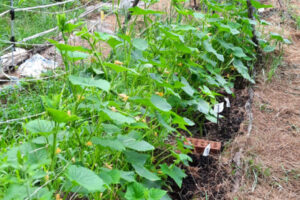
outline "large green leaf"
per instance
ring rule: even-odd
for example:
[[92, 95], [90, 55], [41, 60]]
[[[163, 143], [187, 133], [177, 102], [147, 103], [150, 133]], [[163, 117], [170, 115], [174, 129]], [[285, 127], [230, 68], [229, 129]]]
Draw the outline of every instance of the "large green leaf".
[[79, 185], [86, 189], [90, 192], [95, 192], [99, 191], [102, 192], [106, 189], [103, 187], [104, 183], [103, 180], [96, 174], [92, 171], [89, 169], [79, 166], [72, 165], [70, 166], [69, 166], [67, 171], [66, 176], [70, 181]]
[[262, 8], [270, 8], [274, 6], [270, 5], [267, 5], [263, 4], [256, 0], [251, 0], [251, 3], [253, 7], [257, 9]]
[[86, 77], [82, 77], [71, 75], [69, 77], [70, 82], [74, 85], [79, 85], [85, 87], [96, 87], [103, 90], [108, 92], [110, 88], [110, 83], [108, 81], [100, 79], [97, 80], [93, 78]]
[[98, 145], [102, 146], [103, 147], [107, 147], [113, 150], [122, 151], [126, 150], [125, 149], [125, 147], [122, 143], [122, 142], [117, 139], [105, 139], [96, 137], [92, 137], [92, 143]]
[[129, 163], [134, 164], [141, 166], [143, 166], [149, 157], [149, 155], [147, 154], [138, 153], [134, 151], [129, 150], [125, 151], [125, 153], [126, 159]]
[[131, 124], [136, 122], [136, 120], [131, 117], [128, 117], [120, 113], [112, 111], [107, 109], [103, 109], [102, 111], [107, 114], [110, 119], [122, 124], [127, 123], [127, 124]]
[[197, 110], [202, 113], [207, 114], [209, 113], [209, 109], [210, 109], [209, 103], [202, 99], [198, 99], [197, 104]]
[[184, 91], [186, 93], [190, 96], [194, 96], [193, 95], [195, 91], [190, 85], [187, 80], [183, 77], [181, 77], [181, 83], [184, 84], [184, 88], [183, 86], [182, 88]]
[[118, 138], [122, 143], [125, 147], [138, 151], [147, 151], [154, 150], [154, 147], [150, 144], [147, 142], [143, 140], [139, 141], [134, 138], [127, 136], [119, 135]]
[[183, 172], [184, 171], [174, 165], [168, 166], [168, 165], [164, 163], [165, 164], [160, 165], [162, 172], [167, 175], [171, 177], [176, 183], [180, 188], [182, 184], [182, 180], [185, 176], [186, 178], [186, 174]]
[[133, 168], [135, 169], [136, 173], [142, 177], [143, 177], [151, 181], [156, 181], [161, 179], [155, 174], [151, 172], [143, 166], [135, 164], [132, 164]]
[[142, 51], [146, 50], [148, 48], [148, 44], [146, 40], [138, 38], [134, 38], [136, 39], [133, 39], [132, 43], [134, 47]]
[[206, 40], [204, 42], [203, 40], [203, 45], [206, 51], [207, 51], [214, 54], [218, 59], [219, 60], [223, 62], [224, 60], [224, 59], [223, 55], [217, 53], [217, 52], [212, 46], [209, 42], [210, 41]]
[[151, 103], [157, 108], [162, 111], [168, 112], [169, 111], [172, 109], [171, 105], [163, 98], [157, 95], [152, 95], [151, 99]]
[[140, 15], [155, 14], [164, 14], [164, 12], [153, 10], [147, 9], [143, 9], [137, 6], [131, 8], [128, 10], [132, 12], [132, 15]]
[[252, 83], [255, 83], [253, 79], [250, 76], [248, 72], [248, 70], [246, 66], [244, 65], [242, 61], [238, 59], [234, 59], [233, 64], [233, 65], [237, 70], [244, 78], [248, 80]]
[[70, 115], [67, 113], [63, 111], [50, 108], [46, 108], [46, 110], [48, 113], [52, 118], [55, 122], [61, 123], [65, 123], [74, 121], [79, 119], [79, 117], [75, 115]]
[[128, 200], [142, 200], [146, 199], [144, 197], [146, 188], [141, 184], [136, 182], [135, 182], [131, 184], [127, 187], [127, 190], [125, 194], [125, 198]]
[[51, 133], [55, 125], [56, 124], [52, 121], [37, 119], [32, 121], [31, 121], [26, 124], [25, 127], [29, 132], [34, 134], [35, 133], [44, 133], [48, 134]]
[[149, 193], [148, 200], [160, 200], [162, 199], [165, 194], [166, 196], [166, 191], [159, 189], [155, 188], [151, 188], [149, 191]]

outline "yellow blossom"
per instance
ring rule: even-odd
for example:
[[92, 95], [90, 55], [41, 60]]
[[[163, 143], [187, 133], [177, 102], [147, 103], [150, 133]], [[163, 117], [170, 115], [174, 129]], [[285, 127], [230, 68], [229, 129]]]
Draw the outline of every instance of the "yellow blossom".
[[49, 181], [49, 176], [48, 173], [45, 177], [45, 181]]
[[71, 116], [71, 111], [69, 109], [67, 112], [68, 116]]
[[128, 100], [129, 96], [126, 96], [128, 95], [121, 93], [123, 94], [118, 94], [119, 97], [123, 99], [122, 100], [126, 102]]
[[231, 66], [230, 68], [233, 72], [235, 70], [234, 66]]
[[88, 146], [92, 146], [94, 144], [90, 141], [89, 141], [85, 144]]
[[158, 133], [156, 132], [154, 132], [155, 137], [159, 136], [158, 135]]
[[178, 66], [182, 67], [183, 64], [181, 63], [179, 63]]
[[86, 99], [85, 98], [85, 97], [81, 95], [77, 95], [77, 99], [78, 101]]
[[101, 17], [101, 21], [104, 21], [105, 17], [104, 11], [101, 11], [100, 13]]
[[59, 148], [56, 149], [56, 154], [57, 154], [61, 153], [61, 149]]
[[164, 71], [165, 74], [170, 74], [170, 73], [166, 68]]
[[146, 119], [142, 119], [142, 122], [146, 123]]
[[154, 93], [162, 97], [164, 94], [163, 92], [156, 92]]
[[164, 173], [160, 170], [159, 169], [158, 174], [162, 174]]
[[227, 78], [231, 77], [230, 76], [230, 74], [227, 74]]
[[117, 112], [117, 109], [113, 106], [110, 107], [110, 108], [113, 112]]
[[113, 165], [112, 167], [112, 164], [104, 163], [106, 164], [104, 164], [106, 168], [111, 169], [112, 169]]
[[57, 200], [62, 200], [62, 198], [61, 198], [59, 193], [57, 193], [55, 197], [56, 199]]
[[120, 65], [123, 65], [123, 62], [116, 60], [115, 59], [114, 64]]

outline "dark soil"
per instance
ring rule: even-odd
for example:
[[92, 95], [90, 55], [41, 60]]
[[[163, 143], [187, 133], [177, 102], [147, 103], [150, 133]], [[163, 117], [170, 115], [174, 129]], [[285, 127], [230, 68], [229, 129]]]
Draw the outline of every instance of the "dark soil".
[[[227, 170], [231, 167], [221, 162], [219, 155], [211, 155], [207, 157], [200, 155], [192, 154], [191, 156], [193, 160], [189, 167], [183, 167], [187, 175], [182, 184], [182, 188], [179, 188], [174, 182], [170, 180], [172, 188], [172, 191], [168, 193], [172, 199], [177, 200], [206, 199], [216, 200], [219, 199], [227, 199], [226, 194], [230, 192], [232, 188], [232, 182], [231, 172]], [[224, 144], [234, 138], [238, 134], [240, 134], [240, 125], [244, 119], [244, 108], [245, 104], [248, 99], [248, 92], [244, 89], [234, 91], [236, 97], [228, 96], [232, 107], [225, 109], [221, 115], [225, 116], [219, 121], [219, 125], [209, 122], [205, 122], [202, 136], [199, 132], [199, 127], [193, 127], [190, 131], [193, 133], [193, 137], [222, 142], [222, 149], [224, 148]]]

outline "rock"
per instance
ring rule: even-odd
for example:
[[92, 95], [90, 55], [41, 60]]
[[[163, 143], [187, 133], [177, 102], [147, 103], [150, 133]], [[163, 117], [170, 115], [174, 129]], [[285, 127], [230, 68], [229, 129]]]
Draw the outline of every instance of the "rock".
[[[10, 68], [13, 67], [14, 67], [12, 63], [12, 53], [10, 52], [0, 57], [1, 63], [0, 62], [0, 67], [2, 67], [2, 70], [0, 70], [0, 75], [3, 69], [4, 72], [10, 71]], [[16, 65], [29, 57], [29, 53], [25, 49], [19, 48], [15, 48], [15, 51], [13, 53], [14, 65]], [[0, 76], [2, 77], [1, 74]]]
[[19, 68], [18, 71], [21, 76], [28, 77], [32, 77], [39, 78], [42, 73], [47, 71], [48, 70], [52, 70], [56, 68], [57, 68], [58, 64], [55, 62], [51, 60], [46, 59], [42, 56], [39, 54], [37, 54], [32, 57], [24, 62]]

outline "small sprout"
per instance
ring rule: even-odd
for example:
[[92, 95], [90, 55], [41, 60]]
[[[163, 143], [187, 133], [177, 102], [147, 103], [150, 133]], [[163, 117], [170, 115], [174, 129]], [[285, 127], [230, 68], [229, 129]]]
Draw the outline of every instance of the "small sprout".
[[113, 112], [117, 112], [117, 109], [113, 106], [110, 107], [110, 108]]
[[57, 154], [61, 153], [61, 149], [59, 148], [56, 149], [56, 154]]
[[126, 102], [128, 100], [129, 96], [126, 96], [128, 95], [121, 93], [123, 94], [118, 94], [119, 97], [122, 98], [123, 101]]
[[69, 109], [67, 112], [68, 116], [71, 116], [71, 111]]
[[100, 12], [101, 20], [102, 21], [104, 21], [105, 17], [104, 11], [102, 11]]
[[106, 168], [111, 169], [112, 169], [113, 165], [111, 164], [106, 163], [104, 164]]
[[162, 97], [164, 94], [163, 92], [155, 92], [155, 94]]
[[115, 59], [114, 64], [120, 65], [123, 65], [123, 62], [116, 60]]
[[94, 144], [90, 141], [89, 140], [86, 144], [86, 146], [92, 146]]

